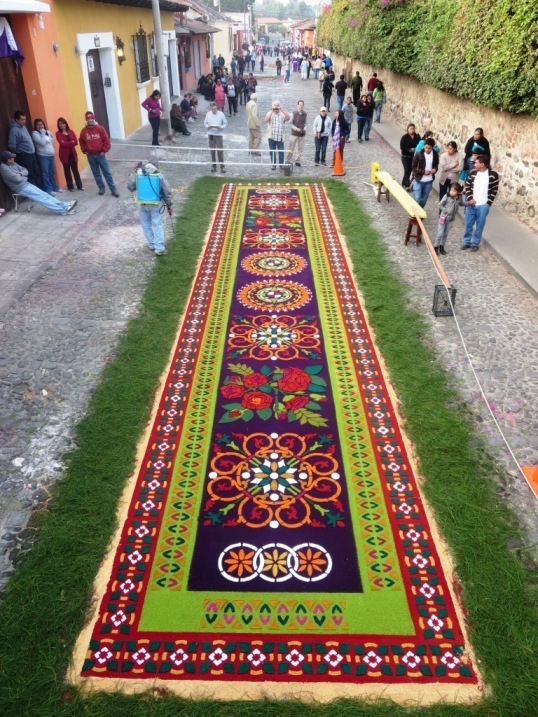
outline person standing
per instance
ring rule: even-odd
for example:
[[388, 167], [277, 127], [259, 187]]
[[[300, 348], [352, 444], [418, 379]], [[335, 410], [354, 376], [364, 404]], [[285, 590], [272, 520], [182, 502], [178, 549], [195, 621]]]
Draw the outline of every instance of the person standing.
[[474, 130], [473, 136], [468, 139], [465, 145], [464, 152], [465, 155], [464, 162], [465, 167], [473, 152], [473, 147], [479, 145], [483, 149], [482, 154], [490, 158], [491, 156], [489, 141], [485, 138], [483, 129], [479, 127]]
[[238, 115], [237, 95], [238, 97], [238, 87], [237, 80], [232, 77], [228, 79], [225, 91], [226, 91], [228, 101], [229, 115], [231, 118], [232, 114]]
[[411, 123], [407, 127], [406, 133], [401, 137], [400, 142], [401, 159], [404, 170], [402, 185], [406, 190], [409, 190], [411, 186], [411, 176], [413, 159], [415, 154], [415, 150], [421, 138], [415, 131], [415, 125]]
[[215, 172], [217, 168], [217, 160], [220, 165], [221, 173], [226, 173], [224, 161], [223, 144], [223, 134], [227, 125], [227, 121], [225, 115], [218, 107], [216, 103], [212, 103], [210, 109], [207, 113], [203, 124], [207, 128], [209, 145], [211, 153], [212, 167], [211, 171]]
[[230, 63], [230, 68], [232, 73], [232, 77], [235, 78], [237, 77], [237, 71], [238, 69], [236, 57], [234, 55]]
[[257, 80], [254, 76], [252, 72], [248, 76], [246, 82], [246, 93], [247, 91], [246, 101], [248, 101], [251, 93], [256, 92], [257, 84]]
[[277, 158], [280, 169], [283, 169], [284, 161], [285, 128], [284, 123], [290, 120], [290, 115], [281, 106], [280, 101], [273, 101], [271, 109], [265, 117], [265, 121], [268, 125], [267, 134], [271, 158], [272, 170], [276, 170]]
[[343, 109], [344, 117], [346, 122], [345, 139], [348, 144], [350, 141], [352, 126], [354, 114], [354, 108], [352, 103], [352, 99], [349, 95], [344, 102]]
[[258, 110], [257, 95], [256, 93], [252, 93], [246, 107], [247, 127], [249, 131], [249, 147], [250, 153], [254, 156], [261, 156], [261, 154], [258, 150], [261, 142], [261, 132], [259, 114]]
[[377, 77], [377, 73], [375, 71], [371, 77], [368, 81], [367, 86], [368, 95], [369, 93], [371, 95], [377, 86], [379, 81]]
[[437, 234], [434, 243], [434, 249], [436, 254], [446, 255], [445, 243], [459, 209], [462, 202], [461, 191], [462, 187], [458, 182], [454, 182], [450, 186], [448, 193], [446, 193], [439, 203], [439, 217]]
[[326, 106], [324, 106], [320, 108], [320, 113], [315, 119], [313, 125], [313, 129], [315, 141], [315, 165], [319, 166], [320, 162], [324, 167], [326, 164], [326, 151], [329, 137], [331, 133], [331, 119], [328, 115]]
[[57, 183], [55, 175], [55, 151], [53, 146], [54, 136], [47, 129], [43, 120], [38, 118], [34, 122], [34, 130], [32, 133], [32, 138], [36, 148], [37, 158], [40, 166], [43, 189], [49, 194], [62, 191]]
[[476, 156], [474, 169], [469, 172], [464, 191], [466, 201], [465, 222], [465, 230], [461, 250], [470, 249], [472, 253], [478, 251], [489, 210], [495, 199], [498, 191], [499, 179], [498, 173], [490, 169], [490, 158], [484, 154]]
[[339, 150], [341, 160], [343, 161], [344, 150], [346, 138], [345, 131], [346, 133], [346, 123], [343, 111], [338, 109], [334, 114], [331, 130], [332, 138], [333, 158], [332, 165], [334, 168], [335, 164], [337, 150]]
[[8, 151], [3, 151], [0, 155], [0, 177], [14, 194], [19, 194], [59, 215], [74, 214], [77, 201], [65, 202], [61, 201], [34, 185], [28, 181], [29, 173], [27, 169], [19, 165], [15, 161], [16, 155]]
[[73, 193], [74, 189], [73, 177], [78, 190], [83, 191], [82, 183], [78, 168], [78, 157], [75, 148], [79, 143], [75, 134], [70, 128], [65, 118], [61, 117], [57, 121], [57, 129], [56, 136], [59, 146], [59, 157], [64, 169], [64, 173], [68, 190]]
[[95, 117], [93, 112], [87, 111], [85, 115], [86, 123], [85, 127], [81, 130], [79, 138], [80, 147], [82, 152], [87, 155], [89, 164], [93, 175], [99, 190], [98, 195], [105, 195], [105, 186], [101, 174], [102, 173], [112, 195], [117, 198], [119, 197], [114, 180], [110, 171], [106, 157], [106, 153], [111, 149], [111, 145], [109, 137], [105, 129], [95, 121]]
[[295, 166], [301, 166], [301, 160], [304, 149], [306, 130], [307, 114], [304, 110], [304, 100], [299, 100], [297, 104], [297, 109], [293, 113], [292, 118], [291, 137], [290, 135], [289, 149], [286, 161], [290, 165], [293, 161], [293, 156], [296, 150], [296, 155]]
[[161, 94], [158, 90], [154, 90], [151, 95], [144, 100], [141, 105], [148, 113], [148, 119], [152, 129], [152, 146], [160, 146], [159, 138], [160, 120], [163, 111], [160, 102]]
[[20, 166], [25, 167], [28, 171], [28, 181], [33, 185], [41, 187], [41, 175], [34, 145], [26, 124], [27, 119], [25, 114], [18, 109], [14, 114], [14, 120], [11, 125], [8, 137], [8, 148], [10, 152], [16, 155], [16, 163]]
[[[142, 164], [139, 168], [130, 175], [127, 186], [128, 190], [137, 192], [135, 199], [138, 204], [140, 222], [150, 250], [154, 252], [156, 256], [162, 256], [168, 253], [164, 245], [164, 234], [162, 217], [164, 204], [170, 217], [172, 216], [172, 195], [170, 185], [154, 164], [147, 162]], [[146, 191], [138, 192], [138, 184], [140, 180], [144, 182], [143, 186]]]
[[372, 95], [374, 103], [375, 122], [380, 123], [382, 110], [387, 98], [385, 89], [383, 83], [379, 81]]
[[300, 67], [301, 76], [301, 80], [307, 80], [308, 78], [308, 71], [309, 65], [306, 56], [302, 59]]
[[286, 83], [290, 81], [291, 66], [291, 62], [289, 57], [287, 57], [285, 61], [284, 67], [285, 69], [285, 81]]
[[359, 71], [357, 70], [354, 76], [351, 81], [352, 95], [352, 103], [356, 106], [360, 98], [362, 91], [363, 85], [363, 81]]
[[463, 168], [463, 156], [458, 150], [456, 142], [451, 141], [446, 144], [446, 151], [440, 156], [438, 176], [439, 184], [439, 199], [442, 200], [449, 190], [451, 185], [458, 182], [459, 175]]
[[326, 74], [323, 83], [322, 91], [324, 104], [327, 110], [330, 111], [330, 106], [332, 94], [334, 86], [330, 78], [326, 72]]
[[219, 111], [223, 112], [225, 104], [226, 98], [226, 93], [222, 83], [222, 79], [218, 78], [215, 83], [214, 93], [215, 103], [217, 106]]
[[358, 142], [362, 143], [363, 132], [367, 122], [369, 110], [369, 106], [367, 100], [367, 95], [363, 94], [357, 104], [357, 112], [358, 134]]
[[414, 155], [412, 165], [414, 182], [413, 187], [414, 199], [423, 209], [426, 205], [433, 183], [438, 166], [439, 160], [438, 152], [434, 150], [435, 142], [432, 138], [428, 138], [425, 143], [424, 148]]
[[281, 74], [282, 66], [282, 62], [279, 57], [277, 57], [275, 65], [276, 66], [276, 70], [277, 76], [280, 76]]
[[346, 90], [348, 86], [344, 79], [344, 75], [340, 75], [339, 79], [335, 85], [337, 104], [337, 109], [342, 110], [345, 99]]
[[375, 105], [371, 94], [366, 94], [367, 113], [366, 120], [364, 128], [364, 137], [365, 141], [369, 141], [369, 137], [373, 120]]
[[264, 66], [265, 62], [264, 58], [264, 54], [262, 53], [260, 56], [260, 72], [264, 73]]

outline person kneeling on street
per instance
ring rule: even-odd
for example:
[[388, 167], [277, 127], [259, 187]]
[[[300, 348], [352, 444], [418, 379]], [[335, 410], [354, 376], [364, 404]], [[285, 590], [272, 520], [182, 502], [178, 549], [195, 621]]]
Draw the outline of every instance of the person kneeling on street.
[[150, 250], [154, 252], [156, 256], [162, 256], [168, 253], [164, 245], [163, 215], [166, 207], [169, 216], [172, 217], [172, 195], [170, 185], [154, 164], [148, 162], [139, 164], [135, 172], [130, 175], [127, 186], [129, 191], [135, 192], [135, 200], [138, 204], [140, 222]]
[[8, 151], [3, 151], [0, 156], [0, 176], [5, 183], [11, 190], [15, 194], [19, 194], [59, 215], [75, 214], [77, 201], [65, 202], [59, 200], [35, 186], [28, 181], [28, 170], [15, 162], [15, 154]]

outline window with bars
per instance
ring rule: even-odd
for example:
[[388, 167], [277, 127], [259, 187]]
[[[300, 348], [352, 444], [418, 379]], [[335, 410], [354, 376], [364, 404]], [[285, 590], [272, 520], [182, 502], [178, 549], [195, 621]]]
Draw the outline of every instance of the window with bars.
[[147, 43], [147, 35], [142, 28], [132, 37], [133, 41], [137, 78], [137, 82], [140, 84], [149, 81], [150, 77], [148, 52]]
[[159, 73], [158, 68], [158, 63], [156, 47], [155, 36], [154, 34], [151, 34], [150, 39], [150, 47], [152, 70], [152, 76], [157, 77]]

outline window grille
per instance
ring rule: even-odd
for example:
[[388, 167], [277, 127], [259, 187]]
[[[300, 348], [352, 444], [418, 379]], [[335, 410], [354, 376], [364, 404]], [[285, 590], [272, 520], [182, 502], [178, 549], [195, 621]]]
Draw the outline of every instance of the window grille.
[[147, 36], [141, 25], [140, 28], [136, 34], [132, 37], [134, 49], [137, 78], [137, 82], [140, 84], [150, 80], [148, 52], [147, 45]]

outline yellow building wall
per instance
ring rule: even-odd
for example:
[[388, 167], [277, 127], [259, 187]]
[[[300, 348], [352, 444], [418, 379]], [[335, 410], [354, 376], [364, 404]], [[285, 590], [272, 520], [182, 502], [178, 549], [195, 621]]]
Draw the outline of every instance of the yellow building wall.
[[[59, 54], [65, 80], [68, 102], [68, 107], [65, 115], [74, 131], [78, 134], [84, 124], [84, 114], [87, 109], [81, 62], [74, 49], [77, 44], [77, 34], [87, 33], [112, 32], [114, 37], [119, 36], [124, 42], [125, 62], [120, 66], [116, 58], [120, 94], [126, 135], [130, 134], [140, 127], [140, 109], [134, 52], [130, 48], [133, 38], [141, 24], [148, 36], [154, 32], [153, 15], [151, 10], [139, 8], [78, 0], [48, 0], [53, 7], [58, 34]], [[172, 12], [161, 12], [162, 30], [174, 30], [174, 20]], [[151, 94], [153, 88], [150, 82], [147, 89], [147, 94]]]

